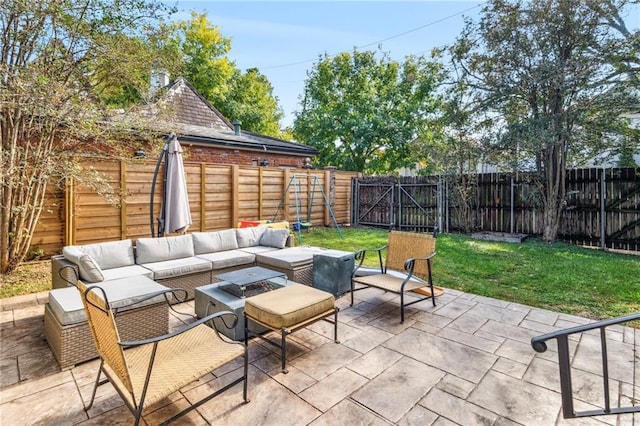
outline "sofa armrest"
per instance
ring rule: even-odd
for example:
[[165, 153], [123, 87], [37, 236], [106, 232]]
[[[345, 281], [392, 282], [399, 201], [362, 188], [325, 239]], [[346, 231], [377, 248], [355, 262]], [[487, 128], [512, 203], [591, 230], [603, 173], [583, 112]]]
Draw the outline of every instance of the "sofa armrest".
[[66, 259], [62, 255], [52, 256], [51, 261], [52, 287], [53, 289], [60, 288], [65, 288], [70, 286], [69, 282], [74, 283], [76, 282], [79, 275], [79, 267]]

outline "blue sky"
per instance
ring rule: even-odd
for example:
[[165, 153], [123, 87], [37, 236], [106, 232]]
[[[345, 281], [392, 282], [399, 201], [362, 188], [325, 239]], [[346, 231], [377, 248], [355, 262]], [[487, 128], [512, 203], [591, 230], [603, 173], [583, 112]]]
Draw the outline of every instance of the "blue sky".
[[[353, 50], [355, 46], [360, 50], [375, 50], [379, 47], [400, 62], [407, 54], [426, 55], [435, 47], [441, 47], [453, 43], [464, 27], [465, 17], [477, 21], [485, 1], [467, 0], [436, 1], [430, 0], [397, 1], [379, 0], [341, 1], [337, 0], [327, 1], [292, 0], [286, 1], [244, 1], [197, 0], [183, 1], [165, 0], [167, 4], [176, 4], [180, 11], [174, 19], [189, 20], [191, 11], [206, 12], [211, 23], [219, 27], [223, 36], [231, 37], [232, 41], [229, 57], [242, 70], [255, 67], [269, 79], [285, 115], [281, 123], [283, 127], [291, 125], [293, 121], [293, 112], [299, 109], [298, 101], [303, 92], [307, 72], [322, 53], [334, 54]], [[640, 14], [635, 7], [625, 18], [629, 29], [636, 29], [640, 24]]]
[[335, 1], [232, 1], [201, 0], [176, 2], [180, 12], [176, 19], [189, 19], [190, 11], [206, 12], [211, 22], [220, 28], [222, 35], [232, 38], [230, 57], [241, 70], [256, 67], [270, 80], [285, 114], [281, 124], [288, 127], [293, 122], [293, 111], [299, 109], [298, 100], [303, 91], [307, 72], [324, 52], [331, 54], [352, 50], [357, 47], [361, 50], [377, 50], [379, 46], [396, 60], [402, 60], [408, 54], [427, 55], [432, 48], [451, 44], [463, 28], [464, 17], [477, 18], [484, 2], [474, 1]]

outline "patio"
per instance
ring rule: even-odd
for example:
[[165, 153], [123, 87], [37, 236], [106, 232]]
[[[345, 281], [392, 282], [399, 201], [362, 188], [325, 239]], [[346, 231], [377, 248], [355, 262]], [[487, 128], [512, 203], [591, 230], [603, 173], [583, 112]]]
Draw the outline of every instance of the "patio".
[[[243, 405], [241, 385], [204, 405], [180, 420], [176, 424], [265, 425], [476, 425], [635, 425], [640, 421], [640, 414], [568, 420], [562, 419], [557, 357], [554, 342], [546, 353], [536, 353], [530, 346], [530, 338], [556, 329], [590, 322], [585, 319], [446, 289], [434, 309], [428, 301], [408, 307], [406, 323], [399, 324], [398, 296], [373, 289], [356, 292], [356, 305], [349, 307], [349, 296], [338, 299], [340, 310], [339, 346], [332, 342], [332, 324], [321, 321], [291, 335], [288, 356], [289, 374], [281, 374], [278, 350], [255, 339], [250, 343], [249, 404]], [[47, 293], [0, 300], [0, 424], [129, 424], [133, 418], [110, 385], [102, 386], [93, 408], [86, 414], [81, 401], [88, 398], [99, 362], [92, 361], [64, 371], [60, 370], [44, 338], [43, 315]], [[587, 409], [602, 400], [600, 358], [594, 355], [599, 343], [598, 335], [589, 333], [573, 340], [574, 366], [574, 390], [577, 410]], [[627, 395], [640, 394], [630, 383], [638, 383], [639, 373], [632, 363], [616, 362], [618, 351], [632, 351], [640, 332], [632, 328], [612, 327], [607, 332], [610, 358], [610, 374], [617, 386], [612, 386], [612, 401], [623, 400], [623, 405], [631, 405]], [[220, 386], [240, 372], [231, 368], [205, 377], [144, 412], [147, 424], [155, 424], [209, 388]], [[170, 322], [175, 325], [191, 317], [172, 315]], [[193, 312], [193, 302], [179, 306], [182, 311]]]

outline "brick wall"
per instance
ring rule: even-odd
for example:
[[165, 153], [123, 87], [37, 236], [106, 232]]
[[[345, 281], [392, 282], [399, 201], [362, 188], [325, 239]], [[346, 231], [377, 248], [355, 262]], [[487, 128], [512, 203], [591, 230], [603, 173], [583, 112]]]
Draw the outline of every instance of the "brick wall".
[[266, 165], [262, 163], [265, 159], [270, 167], [288, 167], [303, 168], [305, 157], [271, 153], [267, 152], [257, 151], [225, 149], [192, 145], [186, 142], [181, 142], [183, 150], [183, 156], [186, 161], [190, 161], [202, 163], [228, 164], [249, 165], [255, 166]]

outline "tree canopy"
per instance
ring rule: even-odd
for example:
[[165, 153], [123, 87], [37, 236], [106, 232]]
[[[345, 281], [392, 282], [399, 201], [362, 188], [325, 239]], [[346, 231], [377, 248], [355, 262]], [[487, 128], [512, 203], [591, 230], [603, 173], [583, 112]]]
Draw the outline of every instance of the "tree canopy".
[[237, 69], [230, 81], [230, 89], [225, 101], [220, 105], [221, 111], [225, 116], [240, 120], [243, 127], [257, 133], [274, 136], [281, 136], [279, 123], [283, 116], [282, 110], [278, 104], [278, 100], [273, 94], [273, 87], [266, 77], [256, 68], [252, 68], [243, 73]]
[[407, 57], [403, 63], [392, 60], [385, 52], [378, 60], [374, 51], [354, 51], [330, 57], [327, 53], [321, 56], [308, 75], [301, 101], [301, 111], [295, 113], [294, 135], [297, 140], [317, 148], [319, 153], [315, 160], [318, 166], [335, 166], [341, 169], [375, 174], [388, 173], [404, 166], [413, 166], [417, 160], [410, 148], [410, 142], [424, 131], [432, 114], [438, 109], [439, 101], [436, 91], [442, 77], [441, 66], [422, 57]]

